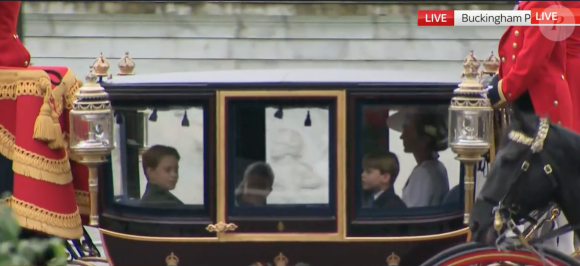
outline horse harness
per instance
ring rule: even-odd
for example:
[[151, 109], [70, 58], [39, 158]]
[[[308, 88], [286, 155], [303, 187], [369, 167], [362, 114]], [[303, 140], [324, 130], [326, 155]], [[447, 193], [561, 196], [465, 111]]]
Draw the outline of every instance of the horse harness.
[[[499, 202], [486, 198], [482, 198], [487, 202], [496, 206], [493, 211], [494, 217], [494, 228], [500, 235], [504, 225], [515, 234], [523, 246], [535, 251], [533, 245], [569, 232], [580, 229], [580, 224], [572, 226], [568, 224], [541, 236], [530, 241], [526, 237], [517, 226], [517, 223], [513, 220], [512, 215], [516, 214], [520, 210], [520, 206], [513, 204], [509, 206], [504, 205], [506, 198], [510, 195], [518, 181], [521, 174], [529, 170], [531, 157], [538, 154], [544, 164], [543, 170], [555, 189], [559, 186], [558, 182], [551, 164], [549, 163], [549, 159], [542, 155], [543, 146], [550, 127], [550, 122], [548, 118], [541, 118], [536, 136], [532, 138], [521, 132], [516, 131], [512, 131], [507, 135], [510, 140], [523, 145], [530, 146], [529, 152], [525, 156], [520, 168], [517, 172], [515, 181], [510, 184], [507, 192]], [[528, 215], [523, 217], [523, 219], [538, 225], [538, 221]], [[556, 215], [553, 214], [550, 220], [554, 219]]]
[[[534, 155], [540, 155], [543, 163], [547, 161], [541, 153], [550, 127], [550, 123], [548, 118], [541, 118], [536, 136], [532, 138], [519, 131], [512, 130], [507, 136], [510, 140], [530, 147], [523, 160], [521, 166], [516, 173], [516, 179], [509, 185], [508, 190], [499, 202], [485, 197], [483, 199], [487, 202], [496, 206], [493, 210], [494, 218], [493, 227], [500, 235], [504, 225], [515, 234], [523, 245], [528, 248], [532, 248], [523, 233], [517, 228], [517, 224], [511, 217], [520, 211], [520, 206], [514, 203], [509, 206], [505, 205], [506, 198], [511, 194], [519, 180], [522, 173], [528, 171], [530, 166], [530, 161]], [[553, 169], [551, 164], [548, 163], [542, 168], [554, 187], [558, 187], [559, 185], [553, 173]], [[523, 219], [534, 223], [538, 222], [527, 214]]]

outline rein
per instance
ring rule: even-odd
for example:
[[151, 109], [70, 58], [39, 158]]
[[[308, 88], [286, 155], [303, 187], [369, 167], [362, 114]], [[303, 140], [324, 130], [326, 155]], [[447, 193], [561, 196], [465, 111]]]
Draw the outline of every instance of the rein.
[[[543, 149], [544, 143], [549, 131], [550, 123], [548, 118], [540, 118], [540, 121], [537, 133], [535, 138], [527, 137], [524, 133], [513, 130], [514, 131], [509, 132], [508, 137], [511, 141], [531, 147], [527, 154], [516, 174], [516, 179], [510, 185], [507, 192], [498, 203], [492, 203], [492, 200], [484, 198], [487, 202], [498, 205], [494, 209], [494, 229], [499, 233], [506, 224], [510, 230], [517, 234], [519, 233], [513, 230], [518, 230], [515, 223], [512, 218], [512, 215], [518, 213], [521, 207], [514, 204], [510, 206], [504, 206], [504, 203], [509, 195], [512, 193], [523, 172], [527, 172], [530, 166], [529, 162], [534, 155], [539, 154], [543, 162], [547, 161], [545, 157], [540, 154]], [[550, 163], [544, 165], [543, 169], [554, 187], [558, 186], [557, 180], [553, 175], [553, 169]], [[523, 239], [522, 243], [528, 247], [529, 246], [522, 233], [520, 231], [518, 237]], [[534, 220], [529, 217], [525, 217], [526, 220]]]

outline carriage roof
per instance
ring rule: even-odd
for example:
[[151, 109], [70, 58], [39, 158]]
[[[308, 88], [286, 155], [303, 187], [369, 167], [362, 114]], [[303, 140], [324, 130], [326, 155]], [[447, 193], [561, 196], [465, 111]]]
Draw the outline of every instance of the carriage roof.
[[278, 84], [298, 85], [303, 84], [339, 84], [362, 85], [383, 85], [387, 86], [400, 84], [437, 85], [443, 85], [456, 86], [460, 80], [456, 71], [443, 70], [439, 71], [379, 70], [356, 70], [334, 69], [302, 69], [298, 70], [233, 70], [211, 71], [183, 72], [152, 74], [139, 74], [131, 76], [117, 76], [106, 82], [111, 85], [153, 85], [157, 84], [172, 85], [225, 85]]

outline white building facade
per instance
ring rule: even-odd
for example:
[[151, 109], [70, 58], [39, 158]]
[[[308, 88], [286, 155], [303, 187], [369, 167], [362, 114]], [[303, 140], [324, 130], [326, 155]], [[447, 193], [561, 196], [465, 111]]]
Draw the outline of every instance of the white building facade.
[[497, 49], [497, 43], [503, 31], [504, 27], [416, 27], [416, 12], [421, 9], [512, 9], [508, 4], [448, 4], [432, 5], [410, 4], [321, 4], [209, 3], [197, 2], [185, 3], [128, 2], [23, 2], [25, 18], [25, 44], [32, 54], [34, 65], [67, 65], [76, 73], [84, 73], [100, 52], [114, 63], [127, 52], [138, 62], [137, 72], [141, 74], [163, 72], [209, 70], [254, 69], [326, 68], [372, 69], [414, 69], [433, 70], [447, 69], [460, 73], [460, 63], [472, 48], [481, 57], [486, 56]]

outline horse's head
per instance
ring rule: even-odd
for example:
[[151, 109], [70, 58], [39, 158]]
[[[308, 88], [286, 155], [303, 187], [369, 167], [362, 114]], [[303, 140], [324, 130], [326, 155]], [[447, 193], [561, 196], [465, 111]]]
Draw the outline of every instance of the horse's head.
[[[540, 119], [535, 116], [519, 115], [506, 132], [503, 143], [487, 176], [483, 187], [475, 202], [471, 212], [469, 224], [473, 240], [490, 244], [496, 240], [496, 230], [505, 231], [508, 222], [516, 222], [524, 218], [532, 211], [546, 206], [553, 200], [560, 204], [557, 192], [563, 184], [559, 178], [563, 175], [572, 175], [578, 172], [567, 166], [571, 161], [569, 157], [573, 156], [567, 137], [579, 139], [577, 135], [560, 127], [551, 125], [548, 119]], [[577, 163], [574, 169], [579, 169]], [[500, 216], [496, 217], [496, 211]]]

